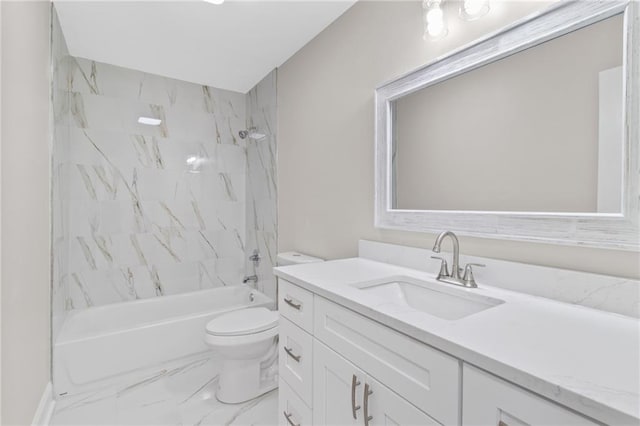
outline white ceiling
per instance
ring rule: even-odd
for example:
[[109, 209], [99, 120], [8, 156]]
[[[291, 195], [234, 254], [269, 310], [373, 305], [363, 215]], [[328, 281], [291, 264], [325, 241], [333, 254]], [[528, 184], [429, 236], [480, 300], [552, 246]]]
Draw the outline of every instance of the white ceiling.
[[67, 44], [71, 55], [205, 85], [246, 93], [274, 68], [279, 66], [354, 4], [356, 0], [319, 0], [259, 1], [227, 0], [222, 6], [196, 0], [188, 1], [54, 1]]

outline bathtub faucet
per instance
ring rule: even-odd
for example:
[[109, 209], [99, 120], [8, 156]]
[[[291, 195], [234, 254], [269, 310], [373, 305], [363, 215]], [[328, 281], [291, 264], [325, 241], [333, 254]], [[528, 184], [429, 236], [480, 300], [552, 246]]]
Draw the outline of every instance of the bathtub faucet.
[[258, 279], [257, 275], [253, 275], [249, 276], [245, 276], [243, 280], [244, 285], [245, 284], [250, 281], [254, 283], [257, 283]]

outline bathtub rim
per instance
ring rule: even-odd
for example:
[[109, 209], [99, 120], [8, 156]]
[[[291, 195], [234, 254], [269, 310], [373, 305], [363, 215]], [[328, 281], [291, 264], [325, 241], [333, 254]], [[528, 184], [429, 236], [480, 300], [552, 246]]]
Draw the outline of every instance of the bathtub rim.
[[[260, 291], [246, 284], [240, 284], [235, 286], [229, 286], [200, 290], [172, 295], [162, 296], [115, 303], [88, 308], [68, 311], [58, 333], [57, 337], [52, 346], [69, 344], [117, 334], [130, 329], [143, 329], [166, 324], [182, 319], [195, 318], [202, 316], [208, 316], [215, 312], [221, 314], [236, 310], [241, 306], [252, 307], [259, 307], [264, 306], [273, 311], [275, 301]], [[252, 292], [258, 296], [250, 305], [246, 303], [236, 303], [213, 310], [199, 310], [179, 315], [171, 315], [150, 321], [138, 322], [133, 322], [125, 326], [90, 332], [80, 333], [76, 332], [69, 336], [68, 325], [79, 317], [94, 314], [98, 312], [111, 310], [119, 306], [125, 306], [129, 307], [165, 303], [169, 303], [169, 299], [173, 300], [180, 299], [194, 298], [203, 293], [215, 292], [220, 289], [228, 289], [233, 287], [248, 289], [248, 295]]]

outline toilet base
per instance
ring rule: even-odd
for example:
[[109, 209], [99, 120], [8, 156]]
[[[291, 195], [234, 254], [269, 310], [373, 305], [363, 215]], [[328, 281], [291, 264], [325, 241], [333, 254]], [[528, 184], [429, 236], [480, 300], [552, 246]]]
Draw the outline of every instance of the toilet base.
[[271, 378], [265, 382], [261, 376], [261, 359], [255, 359], [253, 360], [224, 360], [221, 371], [216, 392], [216, 397], [220, 402], [232, 404], [246, 402], [272, 390], [277, 387], [277, 376]]

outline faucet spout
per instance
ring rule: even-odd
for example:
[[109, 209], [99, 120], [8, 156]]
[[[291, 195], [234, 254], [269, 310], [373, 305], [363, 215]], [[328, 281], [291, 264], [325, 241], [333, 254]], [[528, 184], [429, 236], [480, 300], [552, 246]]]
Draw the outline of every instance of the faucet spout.
[[451, 278], [460, 279], [459, 256], [459, 242], [457, 236], [453, 232], [449, 231], [444, 231], [437, 236], [432, 250], [436, 253], [440, 253], [441, 249], [441, 245], [443, 241], [446, 237], [450, 237], [452, 241], [453, 245], [453, 255], [452, 266], [451, 271], [449, 275]]
[[242, 282], [245, 284], [250, 281], [254, 283], [256, 283], [258, 282], [258, 278], [256, 274], [249, 276], [245, 276]]

